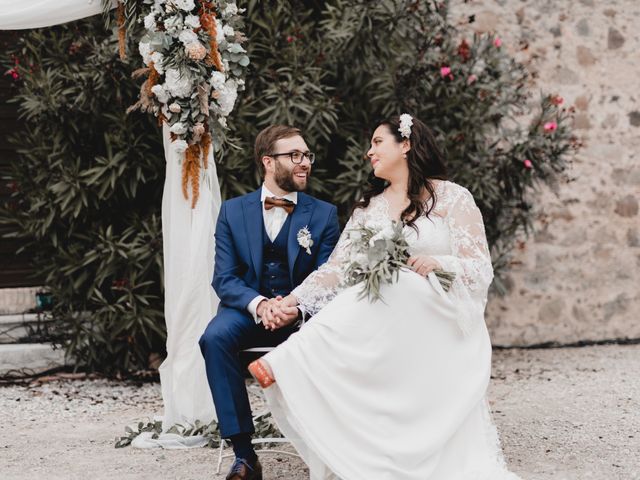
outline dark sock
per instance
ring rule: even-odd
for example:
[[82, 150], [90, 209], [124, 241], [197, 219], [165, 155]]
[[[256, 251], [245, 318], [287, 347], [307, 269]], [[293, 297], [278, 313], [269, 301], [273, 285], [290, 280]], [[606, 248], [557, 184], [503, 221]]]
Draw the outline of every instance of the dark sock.
[[252, 445], [251, 440], [251, 434], [239, 434], [231, 437], [230, 438], [236, 458], [242, 458], [246, 460], [252, 468], [254, 466], [257, 459], [257, 456]]

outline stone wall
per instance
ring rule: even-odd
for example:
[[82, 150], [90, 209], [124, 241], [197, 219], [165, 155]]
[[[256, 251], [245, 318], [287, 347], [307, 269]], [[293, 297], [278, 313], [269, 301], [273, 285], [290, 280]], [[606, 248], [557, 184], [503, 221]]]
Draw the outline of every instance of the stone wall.
[[[503, 47], [527, 65], [537, 76], [535, 89], [558, 94], [576, 108], [575, 125], [576, 133], [584, 144], [568, 173], [573, 181], [560, 185], [557, 194], [545, 188], [537, 197], [535, 234], [521, 245], [508, 275], [509, 293], [501, 298], [494, 296], [489, 305], [486, 319], [495, 345], [527, 345], [550, 342], [567, 343], [589, 340], [640, 338], [640, 157], [640, 0], [599, 1], [595, 0], [536, 1], [510, 0], [454, 0], [451, 11], [452, 19], [460, 22], [463, 32], [470, 37], [474, 31], [493, 31], [503, 39]], [[467, 22], [470, 15], [476, 15], [473, 23]]]

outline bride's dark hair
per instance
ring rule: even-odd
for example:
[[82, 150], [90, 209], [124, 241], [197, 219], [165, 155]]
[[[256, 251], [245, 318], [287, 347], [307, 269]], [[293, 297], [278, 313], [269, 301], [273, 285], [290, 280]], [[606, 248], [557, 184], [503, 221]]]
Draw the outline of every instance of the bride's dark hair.
[[[409, 139], [411, 147], [407, 154], [407, 160], [409, 172], [408, 185], [409, 206], [402, 212], [401, 218], [408, 226], [412, 226], [419, 217], [423, 215], [428, 216], [435, 206], [437, 200], [434, 186], [431, 180], [435, 179], [442, 180], [447, 180], [447, 173], [444, 161], [444, 156], [437, 144], [432, 131], [422, 122], [414, 116]], [[365, 208], [369, 205], [371, 198], [382, 193], [388, 184], [384, 179], [375, 177], [373, 170], [368, 177], [368, 184], [363, 194], [363, 199], [355, 204], [354, 208]], [[399, 131], [400, 121], [399, 116], [394, 116], [381, 122], [378, 126], [385, 125], [398, 143], [402, 143], [405, 139]], [[422, 198], [423, 188], [427, 190], [429, 197], [433, 199], [428, 208]]]

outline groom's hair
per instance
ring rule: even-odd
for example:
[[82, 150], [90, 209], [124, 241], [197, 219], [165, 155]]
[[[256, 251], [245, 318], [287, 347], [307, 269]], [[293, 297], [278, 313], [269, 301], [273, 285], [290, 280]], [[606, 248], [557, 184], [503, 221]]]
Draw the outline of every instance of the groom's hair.
[[271, 125], [271, 126], [264, 128], [257, 136], [255, 141], [254, 152], [255, 161], [262, 176], [265, 174], [264, 167], [262, 160], [263, 156], [274, 153], [275, 144], [278, 140], [295, 136], [302, 136], [300, 129], [294, 127], [283, 125]]

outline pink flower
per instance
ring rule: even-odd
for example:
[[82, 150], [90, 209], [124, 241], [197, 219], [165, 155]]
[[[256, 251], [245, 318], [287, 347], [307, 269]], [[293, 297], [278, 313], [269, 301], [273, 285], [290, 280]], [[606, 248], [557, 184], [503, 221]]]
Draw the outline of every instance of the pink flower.
[[451, 75], [451, 68], [447, 66], [441, 67], [440, 72], [440, 73], [443, 78]]
[[468, 78], [467, 83], [469, 85], [473, 84], [476, 80], [477, 82], [477, 76], [475, 74], [471, 74]]
[[561, 96], [555, 96], [553, 97], [552, 97], [551, 101], [554, 105], [558, 106], [562, 104], [563, 104], [564, 100]]
[[199, 61], [204, 59], [207, 55], [207, 51], [204, 45], [197, 41], [187, 44], [185, 47], [186, 52], [188, 57], [193, 60]]
[[533, 167], [533, 163], [529, 159], [525, 159], [524, 162], [524, 164], [525, 168], [530, 169]]
[[543, 128], [546, 133], [550, 133], [556, 130], [557, 128], [557, 123], [552, 121], [553, 122], [548, 122], [544, 124]]
[[493, 42], [494, 46], [498, 48], [500, 48], [502, 45], [502, 40], [498, 37], [496, 37]]

